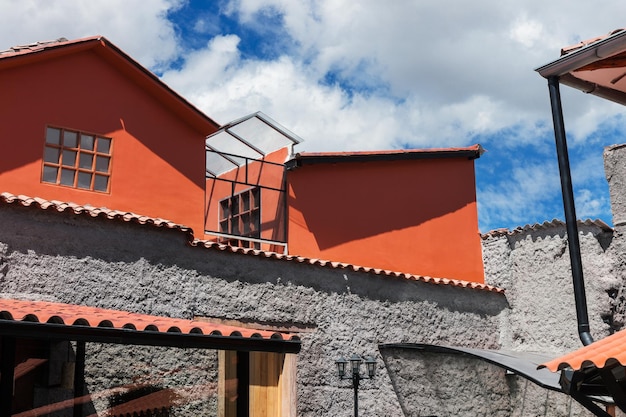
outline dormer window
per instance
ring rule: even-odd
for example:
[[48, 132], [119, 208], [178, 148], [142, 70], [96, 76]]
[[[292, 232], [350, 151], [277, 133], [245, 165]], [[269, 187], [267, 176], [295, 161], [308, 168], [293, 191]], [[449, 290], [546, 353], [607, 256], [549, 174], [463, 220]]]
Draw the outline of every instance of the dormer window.
[[47, 126], [44, 151], [42, 174], [42, 182], [66, 186], [79, 189], [102, 192], [109, 192], [111, 165], [111, 151], [112, 139], [94, 134], [73, 130]]

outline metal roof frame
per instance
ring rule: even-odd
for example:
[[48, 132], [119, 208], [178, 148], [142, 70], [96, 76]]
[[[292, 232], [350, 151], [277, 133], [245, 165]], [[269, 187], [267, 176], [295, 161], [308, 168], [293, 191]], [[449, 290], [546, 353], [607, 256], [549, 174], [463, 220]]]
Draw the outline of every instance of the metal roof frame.
[[[303, 141], [301, 138], [261, 112], [257, 112], [223, 125], [218, 131], [206, 137], [205, 142], [205, 148], [207, 152], [206, 167], [206, 174], [210, 177], [217, 177], [232, 169], [240, 167], [250, 160], [262, 160], [267, 154], [287, 146], [292, 148]], [[221, 168], [217, 165], [211, 166], [208, 156], [208, 152], [213, 152], [220, 158], [227, 168]], [[225, 137], [225, 141], [220, 138]], [[214, 143], [219, 141], [223, 143]]]

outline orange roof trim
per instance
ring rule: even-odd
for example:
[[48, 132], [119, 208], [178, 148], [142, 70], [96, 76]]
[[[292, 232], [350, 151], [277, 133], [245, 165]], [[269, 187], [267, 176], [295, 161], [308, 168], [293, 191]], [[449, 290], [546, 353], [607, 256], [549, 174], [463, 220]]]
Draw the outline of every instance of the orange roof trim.
[[296, 335], [212, 323], [205, 321], [198, 321], [176, 318], [154, 316], [150, 315], [92, 307], [42, 301], [26, 301], [10, 299], [0, 299], [0, 320], [6, 320], [58, 324], [69, 326], [82, 326], [103, 328], [124, 329], [169, 333], [196, 334], [284, 340], [300, 340]]
[[384, 277], [402, 279], [440, 285], [446, 285], [463, 288], [499, 293], [504, 293], [503, 289], [489, 285], [466, 281], [417, 275], [350, 264], [325, 260], [308, 258], [252, 249], [236, 247], [203, 240], [195, 239], [191, 228], [163, 219], [153, 218], [137, 214], [89, 206], [83, 206], [71, 203], [48, 200], [3, 192], [0, 196], [0, 204], [11, 204], [48, 210], [105, 219], [122, 221], [163, 228], [178, 230], [185, 233], [190, 246], [199, 247], [227, 252], [272, 259], [334, 269], [343, 269], [358, 272], [368, 273]]
[[617, 362], [626, 367], [626, 330], [623, 330], [575, 351], [546, 363], [539, 365], [537, 369], [546, 368], [554, 372], [567, 368], [571, 368], [576, 371], [586, 367], [594, 366], [598, 368], [602, 368], [615, 362]]

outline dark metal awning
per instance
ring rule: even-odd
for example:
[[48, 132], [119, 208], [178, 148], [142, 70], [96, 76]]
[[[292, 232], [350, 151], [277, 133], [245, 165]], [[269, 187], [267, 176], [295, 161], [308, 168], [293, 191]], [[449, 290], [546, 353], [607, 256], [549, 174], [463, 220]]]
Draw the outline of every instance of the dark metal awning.
[[548, 369], [537, 369], [539, 365], [549, 359], [549, 355], [525, 352], [517, 352], [498, 350], [490, 350], [460, 347], [455, 347], [414, 343], [402, 343], [400, 344], [385, 344], [379, 345], [380, 349], [394, 348], [418, 350], [433, 353], [456, 354], [471, 356], [488, 362], [527, 379], [544, 388], [556, 391], [562, 391], [559, 382], [559, 375], [549, 371]]
[[543, 353], [518, 352], [499, 350], [492, 350], [413, 343], [402, 343], [400, 344], [385, 344], [379, 345], [379, 349], [404, 349], [417, 350], [432, 353], [453, 354], [464, 355], [486, 361], [516, 375], [520, 376], [544, 388], [559, 392], [566, 393], [597, 416], [608, 416], [608, 414], [594, 403], [597, 402], [608, 405], [614, 404], [613, 400], [606, 390], [598, 389], [596, 379], [583, 380], [579, 373], [573, 381], [573, 385], [578, 384], [580, 389], [574, 392], [566, 381], [572, 381], [570, 370], [565, 370], [560, 373], [551, 372], [544, 364], [548, 362], [551, 356]]

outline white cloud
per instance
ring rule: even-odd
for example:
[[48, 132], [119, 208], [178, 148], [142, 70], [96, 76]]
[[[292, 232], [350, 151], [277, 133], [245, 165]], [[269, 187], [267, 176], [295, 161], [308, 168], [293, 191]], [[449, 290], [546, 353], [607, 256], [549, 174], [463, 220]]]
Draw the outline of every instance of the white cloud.
[[0, 49], [7, 49], [12, 46], [63, 37], [73, 39], [98, 35], [103, 35], [120, 47], [144, 65], [159, 70], [166, 63], [175, 58], [177, 54], [177, 40], [171, 23], [166, 18], [166, 12], [180, 5], [181, 0], [91, 0], [87, 1], [73, 0], [5, 0], [0, 3]]

